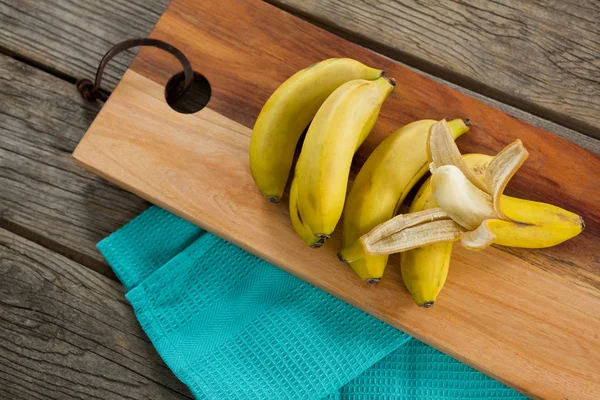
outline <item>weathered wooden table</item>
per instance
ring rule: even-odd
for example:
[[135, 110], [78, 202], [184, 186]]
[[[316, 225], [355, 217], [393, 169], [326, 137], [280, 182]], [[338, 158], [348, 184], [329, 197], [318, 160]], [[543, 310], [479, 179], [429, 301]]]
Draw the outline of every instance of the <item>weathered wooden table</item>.
[[[165, 0], [47, 0], [0, 0], [0, 398], [14, 399], [121, 398], [158, 399], [191, 398], [189, 392], [164, 365], [141, 330], [119, 284], [94, 244], [149, 207], [147, 202], [75, 167], [70, 154], [102, 106], [82, 100], [73, 85], [78, 77], [92, 77], [102, 55], [115, 42], [148, 34], [169, 1]], [[356, 42], [401, 61], [427, 75], [600, 154], [600, 3], [594, 0], [547, 2], [518, 1], [432, 2], [413, 0], [271, 0], [273, 4]], [[115, 58], [107, 70], [105, 89], [112, 91], [134, 53]], [[600, 272], [587, 278], [600, 286]]]

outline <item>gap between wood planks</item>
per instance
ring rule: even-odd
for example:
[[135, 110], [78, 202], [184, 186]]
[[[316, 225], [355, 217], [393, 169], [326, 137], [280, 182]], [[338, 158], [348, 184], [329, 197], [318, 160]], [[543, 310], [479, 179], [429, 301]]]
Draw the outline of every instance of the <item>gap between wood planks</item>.
[[86, 254], [80, 252], [75, 249], [27, 228], [27, 227], [14, 223], [8, 219], [4, 219], [0, 211], [0, 229], [4, 229], [34, 243], [53, 251], [73, 261], [83, 265], [113, 280], [118, 281], [117, 277], [108, 265]]
[[[308, 8], [315, 8], [315, 14], [310, 14], [301, 8], [305, 5], [296, 0], [262, 0], [268, 3], [349, 41], [357, 44], [402, 63], [418, 71], [434, 77], [441, 81], [446, 81], [480, 95], [503, 103], [539, 117], [578, 131], [586, 135], [596, 138], [600, 138], [600, 129], [587, 122], [572, 117], [567, 113], [561, 113], [527, 100], [521, 97], [496, 88], [465, 75], [410, 53], [385, 44], [363, 34], [354, 32], [339, 26], [334, 26], [335, 21], [327, 21], [323, 16], [318, 14], [316, 5], [306, 6]], [[330, 10], [333, 14], [335, 9]]]
[[[1, 45], [0, 46], [0, 53], [8, 56], [18, 61], [33, 67], [49, 74], [55, 77], [70, 83], [76, 84], [79, 79], [84, 77], [76, 77], [63, 72], [49, 65], [44, 64], [24, 55], [15, 52]], [[105, 93], [105, 94], [110, 95], [110, 91], [106, 90], [101, 87], [99, 90]], [[93, 75], [88, 78], [93, 80]]]
[[0, 54], [4, 54], [16, 60], [45, 72], [60, 79], [64, 80], [70, 83], [75, 84], [78, 78], [70, 75], [48, 65], [46, 65], [24, 55], [18, 53], [4, 46], [0, 45]]
[[27, 398], [62, 399], [68, 398], [121, 399], [175, 399], [184, 400], [192, 398], [187, 388], [172, 373], [162, 361], [138, 323], [131, 307], [124, 298], [121, 285], [57, 254], [0, 228], [0, 252], [3, 256], [0, 263], [0, 358], [0, 399], [6, 393], [19, 393]]

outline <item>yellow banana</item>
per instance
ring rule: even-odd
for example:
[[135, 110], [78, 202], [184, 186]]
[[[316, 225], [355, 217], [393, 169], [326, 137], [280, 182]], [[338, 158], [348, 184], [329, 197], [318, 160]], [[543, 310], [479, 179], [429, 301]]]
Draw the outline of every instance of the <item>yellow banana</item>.
[[304, 222], [298, 211], [297, 205], [298, 189], [297, 180], [294, 176], [292, 180], [290, 191], [289, 208], [290, 218], [294, 229], [303, 241], [312, 248], [320, 248], [324, 243], [324, 239], [316, 237]]
[[[401, 253], [401, 270], [404, 284], [418, 306], [426, 308], [433, 306], [436, 299], [446, 280], [450, 263], [454, 241], [448, 241], [427, 245], [410, 250]], [[411, 204], [409, 212], [411, 213], [439, 207], [431, 190], [430, 177], [422, 186]], [[493, 157], [481, 154], [468, 154], [463, 156], [469, 168], [479, 177], [483, 177], [488, 164]]]
[[349, 81], [357, 79], [375, 80], [382, 76], [383, 71], [366, 66], [357, 61], [346, 58], [325, 60], [299, 71], [283, 83], [271, 96], [265, 104], [258, 117], [253, 129], [250, 146], [250, 164], [252, 176], [262, 193], [269, 201], [279, 202], [287, 182], [298, 140], [325, 100], [340, 86]]
[[[361, 236], [376, 226], [393, 217], [411, 189], [427, 172], [429, 161], [427, 151], [427, 140], [431, 127], [438, 121], [432, 120], [421, 120], [409, 124], [396, 131], [379, 145], [364, 164], [352, 186], [345, 205], [343, 221], [343, 249], [340, 253], [340, 259], [344, 259], [344, 254], [350, 251], [349, 247]], [[374, 256], [369, 255], [349, 263], [360, 278], [370, 283], [377, 283], [382, 276], [388, 260], [388, 255]], [[447, 123], [454, 139], [469, 131], [469, 120], [455, 119]]]
[[354, 152], [368, 134], [376, 119], [383, 102], [395, 87], [395, 80], [382, 77], [374, 81], [359, 80], [349, 82], [339, 87], [323, 104], [317, 113], [308, 130], [296, 168], [296, 174], [298, 181], [298, 208], [306, 224], [317, 237], [326, 238], [332, 233], [341, 215], [344, 205], [351, 162]]
[[[293, 226], [296, 232], [310, 248], [319, 248], [323, 246], [325, 242], [325, 238], [320, 238], [314, 235], [310, 229], [303, 220], [297, 207], [298, 189], [297, 179], [295, 173], [291, 183], [289, 208], [290, 218]], [[377, 119], [377, 114], [376, 113], [366, 125], [361, 133], [360, 137], [357, 144], [356, 150], [368, 135], [373, 127]], [[360, 81], [356, 80], [354, 84], [360, 84]]]

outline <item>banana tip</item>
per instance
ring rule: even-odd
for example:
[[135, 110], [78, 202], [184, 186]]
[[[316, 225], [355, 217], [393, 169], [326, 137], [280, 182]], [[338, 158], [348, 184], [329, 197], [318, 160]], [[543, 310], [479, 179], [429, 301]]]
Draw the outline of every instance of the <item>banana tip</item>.
[[338, 252], [337, 255], [338, 260], [341, 262], [346, 263], [346, 260], [342, 257], [341, 252]]
[[390, 77], [389, 79], [388, 77], [388, 80], [391, 86], [395, 87], [397, 84], [396, 80], [394, 78]]
[[580, 215], [579, 217], [580, 221], [581, 231], [583, 231], [585, 227], [585, 223], [582, 217]]
[[272, 203], [279, 203], [280, 201], [280, 197], [278, 196], [266, 196], [267, 200]]
[[463, 122], [467, 127], [471, 127], [472, 125], [471, 119], [469, 118], [465, 118], [464, 117]]
[[381, 278], [369, 278], [371, 279], [366, 279], [365, 282], [366, 283], [370, 285], [373, 285], [379, 283], [380, 279]]
[[424, 308], [429, 308], [433, 306], [434, 304], [434, 302], [432, 301], [428, 301], [430, 302], [426, 302], [418, 306]]

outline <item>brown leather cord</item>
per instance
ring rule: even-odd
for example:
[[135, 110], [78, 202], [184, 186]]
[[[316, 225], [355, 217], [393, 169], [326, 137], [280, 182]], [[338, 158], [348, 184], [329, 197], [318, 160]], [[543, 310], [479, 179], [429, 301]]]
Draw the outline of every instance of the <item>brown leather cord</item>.
[[112, 47], [104, 56], [101, 61], [97, 70], [94, 83], [89, 79], [79, 79], [75, 86], [85, 100], [93, 100], [97, 99], [104, 102], [108, 99], [108, 95], [104, 92], [100, 90], [100, 86], [104, 70], [109, 61], [115, 56], [120, 53], [131, 48], [139, 46], [150, 46], [159, 48], [172, 54], [179, 60], [184, 69], [184, 83], [177, 93], [168, 95], [172, 99], [176, 99], [182, 96], [190, 87], [194, 79], [194, 73], [189, 61], [183, 53], [172, 45], [157, 39], [144, 38], [140, 39], [132, 39], [121, 42]]

